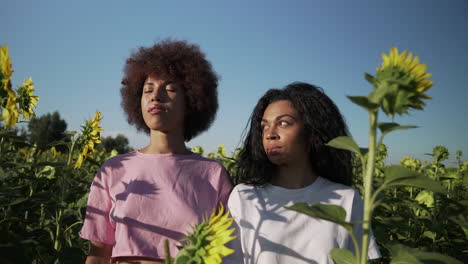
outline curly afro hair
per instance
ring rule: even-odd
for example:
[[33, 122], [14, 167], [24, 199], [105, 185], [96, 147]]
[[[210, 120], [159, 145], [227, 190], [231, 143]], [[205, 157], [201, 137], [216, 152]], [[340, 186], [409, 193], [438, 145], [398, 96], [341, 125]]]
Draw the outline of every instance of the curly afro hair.
[[188, 141], [210, 127], [215, 118], [218, 107], [217, 93], [218, 77], [212, 68], [211, 63], [205, 59], [205, 54], [200, 49], [198, 45], [188, 43], [185, 41], [175, 41], [167, 39], [147, 48], [141, 46], [137, 51], [133, 52], [126, 62], [124, 69], [124, 77], [122, 81], [121, 95], [122, 99], [121, 104], [126, 114], [128, 123], [135, 126], [139, 131], [143, 131], [149, 134], [150, 130], [145, 123], [142, 115], [141, 104], [142, 88], [146, 79], [150, 74], [164, 80], [171, 80], [181, 84], [184, 88], [186, 105], [185, 109], [184, 130], [184, 140]]
[[350, 186], [352, 181], [352, 153], [346, 150], [336, 149], [325, 144], [337, 136], [349, 136], [347, 125], [337, 106], [324, 92], [322, 88], [306, 83], [294, 82], [281, 89], [271, 89], [259, 100], [252, 113], [243, 146], [238, 156], [238, 170], [236, 176], [239, 182], [257, 186], [262, 186], [270, 182], [276, 166], [270, 162], [263, 148], [261, 122], [265, 109], [272, 103], [282, 100], [289, 100], [301, 115], [305, 131], [308, 136], [309, 154], [309, 160], [315, 172], [319, 175], [332, 181]]

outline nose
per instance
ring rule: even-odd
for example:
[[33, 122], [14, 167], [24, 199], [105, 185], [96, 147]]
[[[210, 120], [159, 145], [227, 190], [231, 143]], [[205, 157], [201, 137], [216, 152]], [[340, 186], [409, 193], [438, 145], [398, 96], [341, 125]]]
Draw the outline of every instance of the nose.
[[155, 89], [152, 95], [151, 100], [152, 101], [161, 102], [162, 100], [162, 94], [161, 94], [163, 89], [159, 88], [158, 88], [156, 89]]
[[279, 139], [279, 136], [276, 131], [275, 127], [270, 127], [272, 128], [268, 128], [265, 132], [264, 130], [265, 138], [268, 140], [275, 140]]

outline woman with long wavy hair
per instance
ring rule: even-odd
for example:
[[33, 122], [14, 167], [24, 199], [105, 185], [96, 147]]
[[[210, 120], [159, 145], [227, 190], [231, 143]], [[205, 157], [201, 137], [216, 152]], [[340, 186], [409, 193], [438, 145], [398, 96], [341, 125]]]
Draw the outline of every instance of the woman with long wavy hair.
[[[305, 83], [296, 82], [288, 85], [283, 89], [271, 89], [259, 100], [252, 113], [243, 148], [238, 157], [238, 178], [241, 184], [236, 186], [229, 197], [228, 206], [238, 228], [237, 234], [242, 248], [242, 254], [236, 254], [247, 263], [334, 263], [328, 253], [334, 248], [355, 250], [350, 236], [345, 229], [334, 223], [314, 218], [283, 208], [299, 202], [332, 204], [342, 206], [346, 211], [346, 222], [362, 221], [363, 202], [359, 194], [354, 188], [350, 187], [352, 179], [352, 156], [350, 152], [325, 146], [327, 142], [336, 137], [349, 135], [345, 121], [337, 107], [321, 88]], [[372, 238], [368, 258], [378, 258], [380, 254], [374, 240]], [[353, 232], [359, 237], [362, 232], [358, 224]]]

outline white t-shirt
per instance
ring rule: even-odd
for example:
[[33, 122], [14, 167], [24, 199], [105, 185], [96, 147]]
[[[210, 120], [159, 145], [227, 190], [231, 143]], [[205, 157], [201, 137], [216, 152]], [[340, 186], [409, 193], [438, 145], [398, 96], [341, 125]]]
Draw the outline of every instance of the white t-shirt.
[[[238, 251], [225, 260], [230, 263], [242, 263], [242, 257], [245, 264], [258, 264], [327, 263], [334, 264], [329, 254], [330, 250], [334, 248], [350, 249], [354, 253], [354, 246], [351, 238], [346, 230], [342, 227], [329, 221], [321, 220], [284, 208], [299, 202], [332, 204], [342, 206], [346, 211], [346, 222], [362, 221], [363, 202], [359, 194], [354, 188], [332, 182], [322, 177], [318, 177], [314, 183], [301, 189], [288, 189], [268, 184], [263, 187], [256, 187], [243, 184], [235, 186], [228, 200], [228, 207], [235, 221], [239, 241], [234, 241], [229, 245]], [[368, 255], [369, 259], [380, 258], [380, 253], [372, 235], [371, 237]], [[362, 236], [362, 229], [359, 225], [355, 225], [354, 232], [358, 238]], [[242, 250], [238, 249], [240, 242]]]

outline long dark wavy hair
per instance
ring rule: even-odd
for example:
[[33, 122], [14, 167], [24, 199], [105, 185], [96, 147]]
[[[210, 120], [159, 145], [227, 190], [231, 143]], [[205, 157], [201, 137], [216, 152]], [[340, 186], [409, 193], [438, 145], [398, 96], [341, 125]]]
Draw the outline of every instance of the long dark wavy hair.
[[284, 100], [290, 101], [300, 115], [302, 119], [309, 146], [309, 160], [315, 173], [334, 182], [350, 186], [352, 179], [352, 155], [349, 151], [332, 148], [324, 145], [337, 136], [348, 136], [349, 134], [345, 121], [339, 110], [332, 100], [325, 94], [322, 88], [306, 83], [294, 82], [281, 89], [270, 89], [258, 102], [254, 109], [249, 121], [250, 125], [246, 129], [246, 135], [244, 139], [243, 146], [238, 156], [237, 180], [241, 183], [258, 186], [262, 186], [270, 182], [276, 166], [270, 162], [263, 148], [261, 122], [264, 112], [268, 105], [277, 101]]

